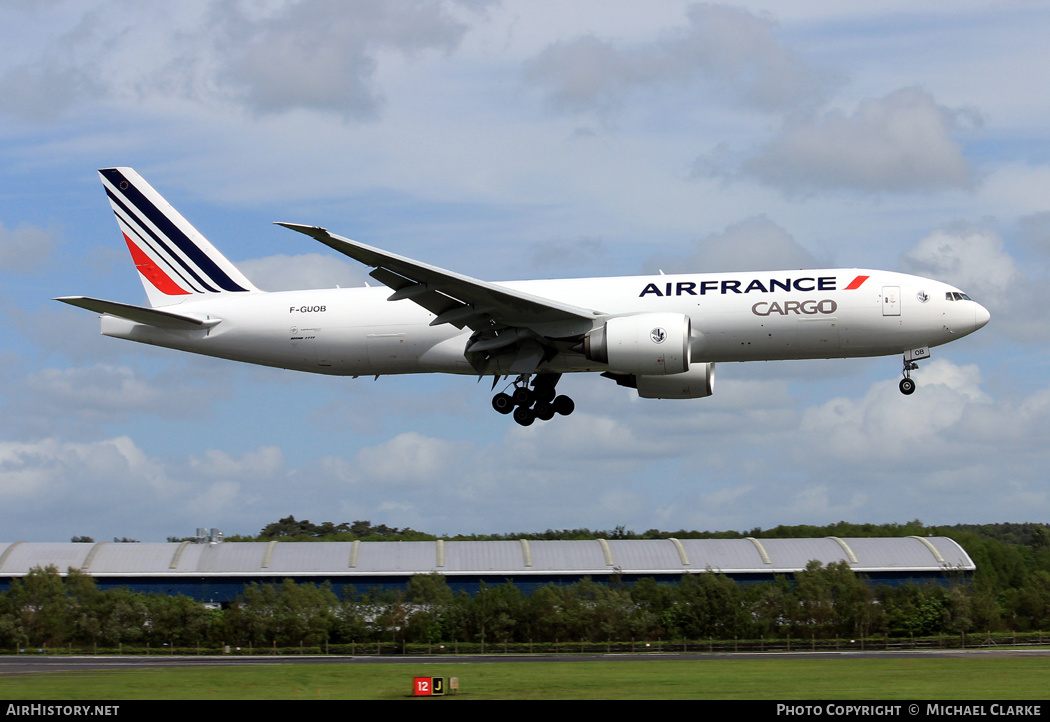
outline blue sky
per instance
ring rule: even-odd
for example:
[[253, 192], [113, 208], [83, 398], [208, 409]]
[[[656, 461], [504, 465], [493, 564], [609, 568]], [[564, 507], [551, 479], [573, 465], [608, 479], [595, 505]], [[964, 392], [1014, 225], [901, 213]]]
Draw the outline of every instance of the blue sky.
[[[0, 4], [7, 40], [0, 49], [0, 394], [0, 539], [62, 542], [75, 534], [159, 541], [207, 526], [247, 534], [288, 513], [317, 522], [364, 520], [439, 533], [538, 531], [548, 528], [729, 529], [836, 522], [1046, 522], [1050, 516], [1047, 276], [1050, 269], [1050, 46], [1050, 6], [1034, 2], [728, 3], [580, 1], [194, 2], [164, 3], [30, 0]], [[576, 414], [524, 429], [491, 411], [489, 384], [458, 377], [327, 378], [200, 358], [101, 337], [94, 315], [50, 301], [57, 295], [88, 295], [136, 304], [146, 300], [94, 170], [132, 165], [262, 289], [362, 284], [365, 270], [272, 221], [309, 223], [408, 256], [487, 280], [812, 266], [873, 267], [917, 273], [959, 285], [992, 312], [992, 322], [979, 333], [943, 348], [916, 374], [919, 391], [906, 399], [897, 390], [898, 358], [719, 365], [714, 397], [692, 401], [647, 401], [597, 376], [565, 378], [560, 387], [577, 400]]]

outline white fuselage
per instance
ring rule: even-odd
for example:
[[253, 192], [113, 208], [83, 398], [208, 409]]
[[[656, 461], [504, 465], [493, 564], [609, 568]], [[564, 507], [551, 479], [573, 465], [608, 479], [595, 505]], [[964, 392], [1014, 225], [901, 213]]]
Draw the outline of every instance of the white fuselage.
[[[686, 313], [692, 321], [691, 354], [692, 363], [817, 358], [880, 356], [944, 344], [975, 331], [988, 321], [988, 312], [976, 302], [959, 298], [958, 289], [943, 283], [906, 274], [856, 269], [809, 270], [520, 281], [497, 284], [536, 296], [615, 316], [654, 312]], [[409, 300], [386, 301], [392, 290], [382, 287], [233, 294], [188, 301], [163, 308], [203, 319], [220, 319], [218, 324], [197, 330], [169, 330], [103, 315], [102, 334], [243, 362], [332, 375], [365, 375], [433, 372], [475, 374], [463, 353], [472, 331], [447, 324], [429, 326], [435, 316]], [[566, 351], [543, 363], [538, 372], [604, 371], [603, 365]]]

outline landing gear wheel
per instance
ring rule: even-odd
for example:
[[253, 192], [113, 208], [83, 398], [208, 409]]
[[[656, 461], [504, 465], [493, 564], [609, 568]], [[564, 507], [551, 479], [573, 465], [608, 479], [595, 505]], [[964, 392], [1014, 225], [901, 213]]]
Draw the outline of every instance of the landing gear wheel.
[[548, 421], [556, 414], [552, 404], [546, 401], [537, 401], [533, 408], [536, 418], [537, 418], [543, 421]]
[[513, 402], [520, 407], [527, 408], [533, 404], [533, 392], [526, 387], [520, 386], [513, 391]]
[[562, 415], [566, 416], [572, 413], [575, 409], [575, 405], [571, 398], [564, 395], [560, 395], [555, 398], [552, 404], [554, 411]]
[[498, 412], [502, 414], [510, 414], [514, 409], [515, 404], [511, 396], [504, 393], [499, 393], [492, 398], [492, 407]]
[[519, 406], [513, 410], [513, 418], [520, 426], [529, 426], [535, 421], [536, 416], [532, 409], [527, 407]]
[[910, 378], [905, 378], [900, 381], [899, 388], [902, 394], [907, 395], [911, 395], [916, 390], [916, 385], [914, 381]]

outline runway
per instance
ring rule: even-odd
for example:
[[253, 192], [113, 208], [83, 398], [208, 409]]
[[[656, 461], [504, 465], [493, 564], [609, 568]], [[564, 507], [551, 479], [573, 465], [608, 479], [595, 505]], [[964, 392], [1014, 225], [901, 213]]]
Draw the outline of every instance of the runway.
[[588, 654], [580, 655], [458, 655], [334, 656], [130, 656], [116, 657], [94, 656], [34, 656], [0, 657], [0, 676], [46, 673], [184, 667], [262, 666], [280, 664], [458, 664], [543, 662], [696, 661], [782, 659], [884, 659], [1010, 657], [1050, 657], [1050, 649], [995, 649], [887, 651], [851, 651], [732, 653]]

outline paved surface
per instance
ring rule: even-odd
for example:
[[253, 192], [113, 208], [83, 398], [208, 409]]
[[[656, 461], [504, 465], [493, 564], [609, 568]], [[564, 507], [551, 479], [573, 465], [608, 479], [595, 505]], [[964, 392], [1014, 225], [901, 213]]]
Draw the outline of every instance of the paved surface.
[[257, 666], [279, 664], [440, 664], [605, 661], [616, 661], [781, 659], [903, 658], [1050, 657], [1050, 649], [991, 649], [950, 650], [811, 652], [725, 653], [609, 654], [571, 655], [416, 655], [380, 656], [262, 656], [245, 657], [167, 656], [162, 655], [125, 657], [87, 656], [83, 657], [13, 656], [0, 657], [0, 676], [55, 672], [207, 666]]

